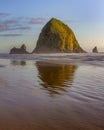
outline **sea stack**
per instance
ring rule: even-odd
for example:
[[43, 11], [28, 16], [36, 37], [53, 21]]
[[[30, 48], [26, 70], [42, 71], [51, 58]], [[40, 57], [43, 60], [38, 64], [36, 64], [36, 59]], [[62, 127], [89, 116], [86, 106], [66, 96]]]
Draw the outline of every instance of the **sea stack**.
[[92, 49], [93, 54], [94, 53], [98, 53], [98, 50], [96, 46]]
[[61, 52], [66, 53], [81, 53], [85, 52], [80, 46], [72, 30], [66, 25], [61, 21], [54, 18], [52, 18], [43, 28], [39, 36], [39, 38], [37, 42], [36, 47], [33, 51], [33, 53], [63, 53]]
[[19, 48], [14, 47], [10, 50], [10, 54], [28, 54], [28, 52], [26, 50], [26, 45], [24, 44]]

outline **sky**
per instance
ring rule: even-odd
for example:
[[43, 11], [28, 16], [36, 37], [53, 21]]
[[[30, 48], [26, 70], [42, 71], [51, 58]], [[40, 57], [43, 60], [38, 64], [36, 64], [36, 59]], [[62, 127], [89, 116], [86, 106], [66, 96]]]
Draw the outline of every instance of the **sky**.
[[62, 21], [66, 24], [72, 29], [75, 34], [76, 38], [83, 49], [89, 52], [91, 52], [92, 48], [94, 48], [94, 46], [97, 46], [100, 52], [104, 52], [104, 0], [0, 0], [0, 53], [8, 53], [11, 48], [15, 46], [15, 47], [19, 47], [23, 44], [26, 44], [28, 52], [32, 52], [36, 45], [41, 30], [46, 23], [53, 17], [54, 17]]

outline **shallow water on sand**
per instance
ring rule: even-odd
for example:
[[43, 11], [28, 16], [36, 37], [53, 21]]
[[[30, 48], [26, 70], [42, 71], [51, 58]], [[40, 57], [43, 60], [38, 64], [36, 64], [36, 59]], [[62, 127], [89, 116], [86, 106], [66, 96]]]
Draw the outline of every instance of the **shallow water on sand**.
[[57, 64], [35, 61], [5, 60], [1, 59], [0, 62], [0, 130], [104, 130], [104, 68], [99, 66], [87, 65], [62, 64], [64, 63]]

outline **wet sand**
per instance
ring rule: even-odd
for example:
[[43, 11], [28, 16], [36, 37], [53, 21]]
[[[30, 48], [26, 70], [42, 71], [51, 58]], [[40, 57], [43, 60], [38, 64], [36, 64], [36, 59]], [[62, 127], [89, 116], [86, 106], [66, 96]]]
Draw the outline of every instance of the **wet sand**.
[[61, 63], [57, 64], [40, 61], [15, 60], [13, 59], [9, 60], [5, 59], [0, 59], [0, 130], [103, 130], [104, 128], [104, 71], [103, 67], [90, 64], [69, 64]]

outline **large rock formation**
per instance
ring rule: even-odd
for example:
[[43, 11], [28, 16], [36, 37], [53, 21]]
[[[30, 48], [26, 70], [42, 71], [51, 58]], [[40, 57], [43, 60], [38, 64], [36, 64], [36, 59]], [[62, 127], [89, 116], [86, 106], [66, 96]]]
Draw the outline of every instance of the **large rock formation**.
[[33, 51], [34, 54], [34, 52], [39, 53], [54, 53], [63, 52], [67, 52], [71, 53], [69, 52], [81, 53], [85, 52], [80, 46], [77, 41], [73, 32], [69, 27], [59, 20], [58, 20], [54, 18], [52, 18], [43, 28], [41, 32], [38, 40], [37, 43], [36, 47]]
[[14, 47], [10, 50], [10, 54], [28, 54], [28, 52], [26, 50], [26, 45], [24, 44], [19, 48]]

